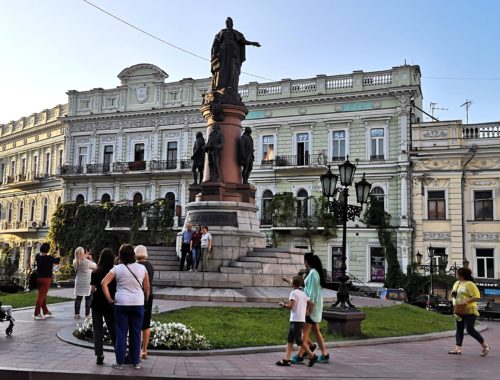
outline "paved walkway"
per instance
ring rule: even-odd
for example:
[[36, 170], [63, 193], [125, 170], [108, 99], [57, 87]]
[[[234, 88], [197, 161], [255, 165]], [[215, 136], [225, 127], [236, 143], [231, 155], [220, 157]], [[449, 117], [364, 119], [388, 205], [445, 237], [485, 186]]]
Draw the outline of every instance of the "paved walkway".
[[[447, 350], [453, 346], [453, 339], [443, 339], [424, 342], [389, 344], [374, 346], [340, 347], [332, 351], [333, 359], [330, 364], [317, 364], [312, 369], [300, 364], [287, 369], [275, 366], [274, 362], [282, 358], [279, 353], [214, 356], [181, 357], [151, 356], [143, 362], [142, 370], [127, 369], [120, 371], [110, 368], [115, 359], [111, 353], [106, 353], [105, 366], [95, 366], [93, 350], [62, 343], [55, 334], [63, 327], [74, 325], [72, 302], [51, 306], [56, 318], [39, 321], [32, 321], [33, 309], [16, 311], [14, 315], [16, 319], [14, 334], [10, 337], [0, 336], [0, 371], [0, 377], [7, 380], [18, 379], [49, 379], [91, 379], [101, 375], [102, 379], [124, 375], [133, 376], [138, 379], [161, 378], [240, 379], [244, 378], [301, 379], [336, 379], [359, 378], [405, 379], [500, 379], [500, 351], [496, 351], [496, 342], [500, 342], [500, 323], [487, 322], [490, 327], [483, 335], [494, 345], [491, 354], [486, 358], [479, 358], [479, 346], [466, 336], [464, 354], [460, 357], [446, 355]], [[191, 305], [214, 304], [205, 302], [185, 302], [161, 301], [161, 310], [174, 309]], [[10, 369], [24, 369], [32, 372], [26, 375], [4, 372]]]

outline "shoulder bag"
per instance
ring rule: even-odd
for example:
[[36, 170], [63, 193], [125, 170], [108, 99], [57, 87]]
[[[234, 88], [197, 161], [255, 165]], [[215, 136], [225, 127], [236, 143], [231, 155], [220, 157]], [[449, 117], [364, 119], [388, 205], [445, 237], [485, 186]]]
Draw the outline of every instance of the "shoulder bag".
[[[453, 311], [455, 315], [466, 315], [467, 313], [467, 304], [454, 304], [453, 307]], [[458, 286], [459, 288], [460, 284], [458, 281], [455, 285], [452, 291], [458, 291]]]
[[148, 300], [146, 297], [146, 295], [144, 293], [144, 288], [143, 283], [140, 282], [137, 277], [133, 272], [128, 266], [127, 264], [124, 264], [126, 267], [136, 280], [140, 286], [143, 292], [144, 298], [144, 304], [145, 306]]

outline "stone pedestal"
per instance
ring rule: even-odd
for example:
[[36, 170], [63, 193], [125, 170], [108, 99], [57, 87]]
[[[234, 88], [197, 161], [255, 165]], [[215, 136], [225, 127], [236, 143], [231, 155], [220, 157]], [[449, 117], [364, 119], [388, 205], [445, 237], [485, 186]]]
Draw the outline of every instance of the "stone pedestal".
[[327, 329], [329, 333], [335, 332], [345, 336], [362, 336], [361, 327], [361, 323], [366, 317], [365, 313], [356, 309], [350, 309], [332, 308], [323, 312], [323, 317], [328, 323]]
[[213, 243], [212, 256], [209, 262], [208, 271], [219, 271], [220, 267], [229, 265], [229, 261], [234, 261], [241, 257], [246, 256], [248, 252], [256, 248], [266, 248], [266, 235], [260, 232], [259, 225], [256, 215], [257, 208], [255, 204], [243, 202], [215, 201], [199, 201], [186, 204], [186, 218], [185, 225], [189, 223], [194, 224], [207, 225], [213, 238]]
[[[253, 194], [251, 194], [251, 187], [242, 184], [241, 172], [241, 168], [238, 157], [238, 152], [242, 130], [241, 123], [248, 112], [247, 108], [242, 106], [230, 105], [222, 104], [224, 116], [223, 122], [216, 122], [220, 127], [220, 131], [224, 137], [224, 144], [221, 154], [220, 162], [223, 179], [219, 182], [210, 182], [210, 171], [208, 163], [208, 156], [205, 160], [204, 175], [201, 190], [196, 197], [196, 201], [206, 201], [210, 200], [219, 201], [252, 202], [255, 196], [255, 189], [253, 189]], [[207, 122], [207, 128], [206, 139], [208, 139], [213, 127], [216, 123], [211, 115], [209, 106], [203, 106], [201, 111]]]

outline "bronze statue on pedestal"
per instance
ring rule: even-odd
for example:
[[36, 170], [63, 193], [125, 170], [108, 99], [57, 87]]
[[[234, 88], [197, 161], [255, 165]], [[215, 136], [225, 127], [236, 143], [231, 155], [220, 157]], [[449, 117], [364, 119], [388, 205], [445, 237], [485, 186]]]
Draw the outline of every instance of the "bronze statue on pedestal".
[[224, 144], [224, 137], [220, 130], [220, 126], [216, 123], [212, 128], [212, 130], [210, 134], [206, 145], [205, 150], [208, 154], [208, 161], [210, 173], [210, 182], [222, 182], [223, 180], [220, 161], [221, 152], [223, 148]]
[[199, 171], [200, 176], [200, 180], [200, 185], [203, 179], [203, 175], [205, 159], [205, 140], [201, 131], [196, 134], [196, 140], [193, 147], [193, 154], [191, 158], [192, 162], [192, 172], [194, 181], [193, 183], [194, 185], [198, 184], [197, 175]]
[[251, 136], [252, 131], [250, 127], [246, 127], [244, 133], [241, 137], [240, 142], [240, 164], [242, 167], [242, 176], [243, 184], [248, 184], [248, 180], [250, 175], [253, 168], [254, 156], [254, 148], [253, 139]]
[[[233, 28], [233, 21], [229, 16], [226, 21], [226, 28], [221, 30], [215, 37], [212, 47], [211, 54], [211, 69], [212, 75], [211, 88], [211, 92], [206, 95], [205, 99], [206, 103], [210, 103], [214, 102], [225, 104], [244, 105], [238, 92], [239, 77], [241, 72], [241, 67], [246, 58], [245, 55], [245, 46], [250, 45], [258, 47], [262, 46], [257, 42], [247, 41], [243, 34]], [[218, 97], [214, 96], [215, 92], [221, 95]]]

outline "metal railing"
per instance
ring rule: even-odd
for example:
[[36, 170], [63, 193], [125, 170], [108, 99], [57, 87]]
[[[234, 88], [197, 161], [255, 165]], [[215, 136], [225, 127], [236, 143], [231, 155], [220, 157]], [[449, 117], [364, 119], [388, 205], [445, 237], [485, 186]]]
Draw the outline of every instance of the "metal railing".
[[274, 166], [278, 167], [301, 166], [309, 166], [313, 165], [313, 155], [281, 155], [276, 157], [274, 161]]
[[76, 166], [64, 165], [59, 168], [59, 174], [62, 175], [69, 175], [82, 174], [83, 172], [83, 166]]
[[155, 171], [168, 170], [177, 169], [177, 161], [175, 160], [154, 160], [150, 162], [150, 169], [151, 171]]
[[86, 173], [89, 174], [99, 174], [111, 172], [110, 171], [111, 168], [109, 163], [101, 163], [97, 164], [88, 164], [86, 168]]

